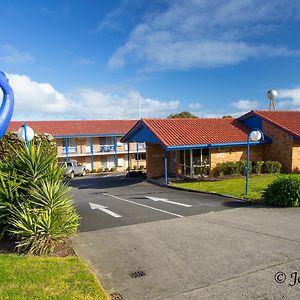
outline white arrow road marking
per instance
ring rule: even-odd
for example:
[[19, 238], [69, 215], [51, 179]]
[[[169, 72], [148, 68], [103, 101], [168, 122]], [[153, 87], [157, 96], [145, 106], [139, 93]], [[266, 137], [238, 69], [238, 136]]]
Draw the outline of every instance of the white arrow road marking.
[[98, 205], [100, 204], [89, 203], [90, 206], [92, 210], [97, 209], [98, 209], [116, 218], [118, 218], [122, 217], [122, 216], [113, 212], [109, 210], [108, 210], [106, 206]]
[[157, 201], [168, 203], [177, 205], [187, 207], [192, 207], [192, 205], [185, 204], [181, 203], [168, 200], [169, 199], [154, 197], [148, 196], [144, 196], [147, 198], [156, 202], [159, 202]]
[[173, 213], [163, 210], [159, 209], [146, 205], [129, 200], [125, 199], [112, 195], [105, 193], [102, 194], [105, 196], [111, 197], [113, 198], [130, 203], [140, 206], [144, 207], [157, 211], [161, 212], [178, 217], [184, 217], [181, 215]]

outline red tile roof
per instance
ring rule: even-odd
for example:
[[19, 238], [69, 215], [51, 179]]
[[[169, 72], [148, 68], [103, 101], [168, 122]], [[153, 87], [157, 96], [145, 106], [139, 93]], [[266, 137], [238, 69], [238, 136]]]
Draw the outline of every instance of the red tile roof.
[[[123, 135], [127, 133], [137, 122], [136, 120], [77, 120], [67, 121], [29, 121], [25, 123], [32, 128], [35, 132], [42, 133], [48, 133], [54, 136], [62, 136], [91, 135], [112, 134]], [[20, 121], [11, 121], [8, 131], [16, 132], [24, 123]]]
[[252, 111], [247, 114], [248, 115], [254, 114], [264, 119], [288, 132], [293, 135], [300, 137], [300, 111]]
[[181, 118], [177, 119], [143, 119], [142, 121], [152, 132], [166, 147], [173, 146], [198, 145], [201, 144], [214, 144], [233, 143], [246, 142], [249, 130], [247, 127], [231, 118], [206, 118], [208, 119], [200, 118]]

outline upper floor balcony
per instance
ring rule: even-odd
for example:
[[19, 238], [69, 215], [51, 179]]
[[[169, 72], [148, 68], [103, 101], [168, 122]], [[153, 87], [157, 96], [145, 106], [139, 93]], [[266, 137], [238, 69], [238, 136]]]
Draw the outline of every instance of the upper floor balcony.
[[[61, 146], [58, 143], [58, 154], [63, 156], [68, 155], [74, 156], [79, 155], [81, 156], [86, 155], [101, 155], [119, 153], [128, 153], [128, 143], [122, 144], [118, 140], [116, 144], [112, 143], [96, 143], [90, 144], [90, 139], [88, 142], [84, 140], [79, 140], [74, 139], [70, 140], [66, 143], [62, 143]], [[130, 149], [130, 153], [145, 152], [146, 148], [145, 143], [130, 143], [129, 145]]]

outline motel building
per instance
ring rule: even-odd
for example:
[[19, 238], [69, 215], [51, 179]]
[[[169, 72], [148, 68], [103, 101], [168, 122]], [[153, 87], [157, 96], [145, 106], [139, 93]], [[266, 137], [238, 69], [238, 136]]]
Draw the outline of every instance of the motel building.
[[278, 161], [282, 164], [284, 171], [290, 173], [300, 171], [300, 112], [292, 111], [251, 111], [237, 119], [229, 118], [161, 119], [142, 119], [134, 125], [132, 129], [120, 140], [124, 143], [146, 143], [147, 177], [152, 178], [163, 177], [166, 184], [171, 177], [188, 177], [192, 178], [206, 176], [217, 176], [217, 164], [224, 162], [246, 160], [248, 136], [253, 129], [260, 129], [263, 133], [265, 139], [255, 142], [250, 141], [250, 161], [263, 161], [267, 160]]
[[[29, 121], [25, 123], [37, 133], [46, 133], [50, 134], [54, 137], [57, 147], [57, 156], [59, 161], [71, 160], [75, 160], [83, 165], [90, 171], [94, 169], [105, 168], [109, 169], [114, 168], [119, 172], [124, 171], [130, 166], [132, 168], [146, 167], [146, 153], [145, 143], [134, 142], [130, 143], [125, 143], [120, 142], [121, 138], [138, 122], [134, 120], [78, 120], [74, 121]], [[12, 121], [8, 130], [15, 133], [23, 124], [23, 122], [17, 121]]]

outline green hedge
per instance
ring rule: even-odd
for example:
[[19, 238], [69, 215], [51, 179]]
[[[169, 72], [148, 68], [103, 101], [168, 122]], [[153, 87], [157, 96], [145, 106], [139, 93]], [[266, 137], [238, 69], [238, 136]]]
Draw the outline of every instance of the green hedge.
[[263, 193], [262, 196], [265, 202], [272, 205], [284, 207], [300, 207], [300, 180], [299, 176], [291, 175], [282, 175], [273, 181], [266, 189]]
[[282, 164], [276, 161], [267, 161], [263, 163], [262, 170], [263, 168], [263, 173], [273, 174], [276, 173], [280, 173], [282, 166]]
[[[264, 161], [266, 162], [259, 161], [255, 161], [253, 162], [249, 161], [249, 174], [253, 173], [254, 174], [269, 173], [267, 174], [280, 173], [282, 166], [279, 162], [275, 161]], [[233, 175], [245, 175], [246, 173], [246, 162], [247, 161], [243, 160], [242, 161], [232, 162], [226, 162], [217, 164], [217, 168], [218, 176]]]

